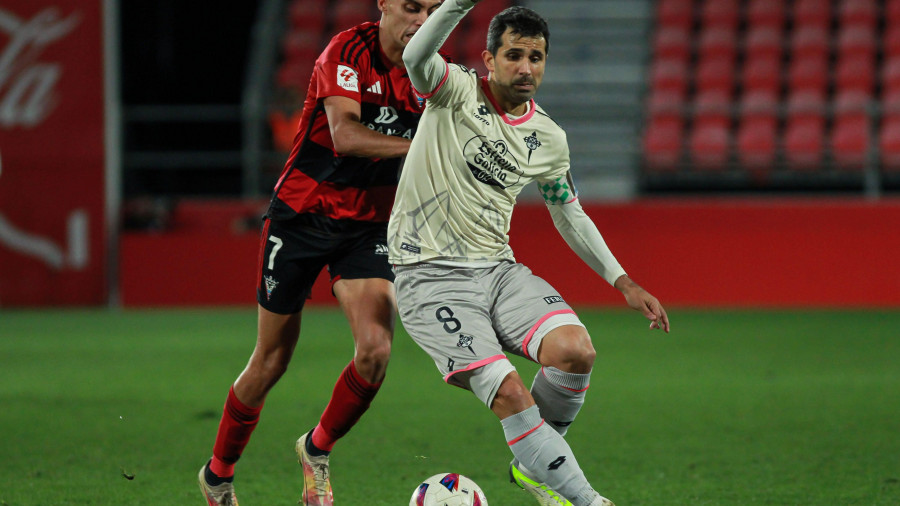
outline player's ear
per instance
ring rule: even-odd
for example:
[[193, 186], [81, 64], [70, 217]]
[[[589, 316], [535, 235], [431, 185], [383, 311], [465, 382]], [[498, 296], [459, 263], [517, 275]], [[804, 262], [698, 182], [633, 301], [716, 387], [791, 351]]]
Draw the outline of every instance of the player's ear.
[[494, 55], [489, 51], [486, 48], [482, 53], [483, 60], [486, 67], [490, 72], [494, 72]]
[[386, 4], [387, 0], [377, 0], [377, 6], [379, 11], [381, 12], [385, 12], [386, 10]]

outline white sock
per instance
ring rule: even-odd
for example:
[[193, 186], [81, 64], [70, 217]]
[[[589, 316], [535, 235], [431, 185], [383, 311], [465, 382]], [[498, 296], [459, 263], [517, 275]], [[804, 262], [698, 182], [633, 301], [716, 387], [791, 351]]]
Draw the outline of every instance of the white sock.
[[568, 373], [550, 366], [541, 368], [537, 373], [531, 388], [531, 393], [539, 408], [541, 416], [561, 435], [565, 435], [570, 425], [574, 421], [584, 402], [586, 392], [590, 382], [590, 373], [584, 374]]

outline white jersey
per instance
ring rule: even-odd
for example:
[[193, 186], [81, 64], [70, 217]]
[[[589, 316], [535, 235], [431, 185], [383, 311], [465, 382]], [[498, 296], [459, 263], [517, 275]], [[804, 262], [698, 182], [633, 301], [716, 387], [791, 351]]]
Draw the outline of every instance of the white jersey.
[[513, 209], [517, 196], [526, 185], [536, 181], [549, 203], [571, 201], [576, 197], [566, 177], [569, 170], [569, 152], [565, 132], [532, 100], [525, 115], [515, 119], [509, 118], [496, 103], [487, 80], [459, 65], [449, 64], [444, 81], [427, 98], [428, 102], [403, 167], [388, 228], [389, 261], [397, 266], [422, 262], [480, 263], [514, 259], [508, 236]]

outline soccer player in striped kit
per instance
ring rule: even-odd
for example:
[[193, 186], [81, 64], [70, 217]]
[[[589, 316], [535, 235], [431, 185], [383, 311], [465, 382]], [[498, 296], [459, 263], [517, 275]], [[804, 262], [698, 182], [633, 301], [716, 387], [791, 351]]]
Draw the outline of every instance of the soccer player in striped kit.
[[328, 456], [336, 441], [346, 434], [368, 408], [384, 378], [389, 358], [396, 314], [392, 271], [387, 261], [386, 228], [402, 158], [407, 153], [424, 106], [422, 98], [416, 95], [406, 74], [401, 55], [408, 41], [441, 2], [437, 0], [376, 0], [382, 15], [379, 22], [368, 22], [337, 34], [316, 61], [291, 154], [275, 187], [261, 238], [257, 284], [258, 330], [256, 345], [247, 365], [229, 390], [210, 460], [200, 471], [199, 486], [209, 506], [238, 505], [233, 485], [235, 465], [258, 422], [266, 395], [287, 369], [299, 337], [302, 307], [319, 272], [327, 265], [332, 282], [332, 290], [349, 321], [355, 345], [355, 355], [338, 378], [330, 401], [315, 428], [299, 438], [295, 448], [303, 468], [302, 506], [331, 506], [333, 502]]
[[[651, 322], [649, 328], [669, 331], [668, 316], [658, 300], [629, 278], [578, 201], [569, 170], [569, 151], [564, 131], [532, 100], [543, 78], [549, 47], [549, 31], [545, 22], [535, 11], [515, 6], [492, 18], [483, 58], [490, 75], [481, 78], [464, 67], [444, 62], [436, 51], [476, 0], [446, 0], [411, 40], [403, 55], [413, 85], [429, 101], [405, 161], [388, 229], [390, 260], [395, 266], [397, 299], [402, 323], [414, 340], [432, 357], [447, 383], [469, 389], [499, 418], [514, 458], [509, 469], [511, 480], [532, 494], [541, 505], [608, 506], [613, 504], [592, 488], [563, 436], [583, 404], [596, 354], [587, 330], [554, 287], [514, 260], [507, 238], [515, 199], [526, 185], [535, 185], [543, 196], [557, 229], [572, 249], [606, 281], [621, 291], [629, 306], [642, 312]], [[506, 355], [508, 351], [542, 364], [529, 391]]]

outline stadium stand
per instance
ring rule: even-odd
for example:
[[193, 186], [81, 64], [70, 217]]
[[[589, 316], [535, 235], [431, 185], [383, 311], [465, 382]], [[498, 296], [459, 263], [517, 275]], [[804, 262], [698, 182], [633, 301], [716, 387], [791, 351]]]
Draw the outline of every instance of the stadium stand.
[[813, 176], [837, 178], [880, 169], [884, 173], [900, 173], [900, 0], [661, 0], [656, 3], [654, 35], [648, 71], [643, 147], [643, 172], [647, 177], [675, 175], [717, 177], [742, 174], [746, 181], [758, 180], [759, 174], [775, 174], [797, 182]]

